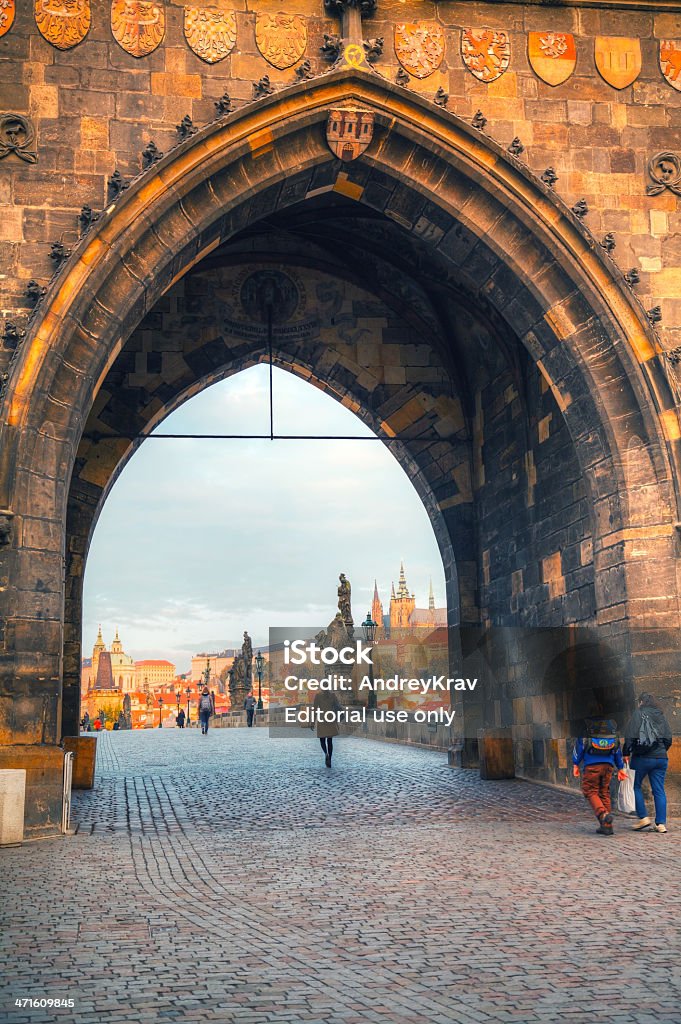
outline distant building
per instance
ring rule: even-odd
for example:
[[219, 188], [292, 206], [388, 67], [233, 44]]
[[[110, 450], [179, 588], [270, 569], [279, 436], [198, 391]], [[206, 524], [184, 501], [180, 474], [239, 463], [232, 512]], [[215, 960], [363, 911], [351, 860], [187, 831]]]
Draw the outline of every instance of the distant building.
[[142, 690], [147, 689], [155, 690], [168, 684], [176, 678], [176, 666], [168, 660], [162, 659], [148, 659], [134, 662], [134, 667], [136, 679], [136, 688]]
[[372, 617], [379, 627], [378, 637], [395, 637], [408, 632], [424, 630], [431, 632], [439, 627], [447, 627], [447, 607], [436, 608], [431, 580], [427, 608], [420, 608], [416, 606], [415, 594], [408, 589], [404, 567], [402, 562], [397, 589], [392, 583], [389, 610], [389, 615], [384, 615], [376, 583], [372, 605]]

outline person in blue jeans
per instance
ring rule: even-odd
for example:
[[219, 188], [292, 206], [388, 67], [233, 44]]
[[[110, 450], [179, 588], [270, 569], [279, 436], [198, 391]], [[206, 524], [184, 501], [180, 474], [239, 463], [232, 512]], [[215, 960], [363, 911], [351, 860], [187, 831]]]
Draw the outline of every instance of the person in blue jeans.
[[672, 742], [671, 729], [655, 696], [645, 692], [640, 695], [637, 707], [625, 729], [624, 755], [631, 758], [630, 767], [635, 772], [634, 783], [634, 792], [636, 811], [639, 821], [632, 826], [635, 831], [642, 831], [653, 825], [647, 810], [641, 787], [644, 779], [648, 776], [653, 796], [655, 809], [655, 821], [654, 830], [659, 833], [666, 833], [667, 804], [664, 785], [668, 762], [668, 751]]
[[207, 687], [204, 688], [199, 701], [199, 716], [202, 734], [206, 735], [208, 731], [210, 718], [214, 711], [214, 706], [213, 699]]

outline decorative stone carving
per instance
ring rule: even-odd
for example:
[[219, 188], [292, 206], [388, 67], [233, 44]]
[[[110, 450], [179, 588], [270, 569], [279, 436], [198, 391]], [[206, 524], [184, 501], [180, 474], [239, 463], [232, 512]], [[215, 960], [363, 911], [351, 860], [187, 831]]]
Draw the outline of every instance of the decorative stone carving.
[[51, 250], [49, 256], [55, 264], [55, 274], [59, 270], [64, 261], [69, 258], [71, 254], [71, 250], [65, 247], [62, 241], [59, 241], [51, 243]]
[[188, 6], [184, 8], [184, 35], [189, 46], [199, 58], [210, 64], [223, 60], [230, 54], [236, 42], [237, 31], [235, 11], [223, 11], [200, 7]]
[[180, 123], [176, 126], [176, 130], [179, 140], [183, 141], [196, 133], [197, 129], [194, 125], [191, 117], [187, 114], [182, 119]]
[[14, 513], [9, 509], [0, 509], [0, 548], [9, 545], [11, 537], [11, 526]]
[[78, 216], [79, 232], [81, 239], [87, 233], [90, 228], [99, 218], [99, 214], [93, 212], [92, 208], [88, 205], [84, 205], [81, 210]]
[[307, 26], [305, 20], [298, 15], [257, 13], [255, 27], [256, 44], [263, 57], [273, 66], [281, 70], [291, 67], [303, 56], [307, 42]]
[[377, 4], [377, 0], [324, 0], [326, 10], [331, 14], [342, 16], [345, 10], [351, 8], [358, 9], [361, 15], [369, 16], [375, 13]]
[[667, 82], [675, 89], [681, 91], [681, 40], [676, 39], [660, 39], [659, 58], [660, 68], [663, 75]]
[[15, 15], [15, 0], [0, 0], [0, 37], [4, 36], [12, 26]]
[[552, 189], [558, 180], [558, 176], [553, 167], [547, 167], [541, 176], [541, 181], [548, 187]]
[[660, 305], [657, 305], [646, 311], [646, 314], [650, 323], [653, 325], [655, 325], [662, 321], [662, 314]]
[[576, 50], [574, 36], [570, 34], [549, 32], [530, 32], [528, 36], [528, 58], [531, 66], [540, 79], [552, 86], [556, 86], [566, 81], [574, 72], [576, 64]]
[[263, 98], [274, 93], [274, 89], [272, 86], [268, 75], [265, 75], [260, 78], [258, 82], [253, 83], [253, 98], [256, 99]]
[[124, 191], [129, 188], [129, 183], [123, 178], [118, 169], [115, 169], [113, 173], [108, 180], [107, 185], [107, 198], [109, 203], [115, 202]]
[[113, 35], [119, 45], [127, 52], [137, 58], [145, 56], [154, 51], [162, 42], [165, 32], [165, 11], [163, 3], [150, 0], [112, 0], [111, 11], [111, 26]]
[[575, 203], [575, 205], [571, 208], [573, 213], [579, 218], [582, 219], [588, 214], [589, 210], [588, 205], [585, 199], [581, 199]]
[[433, 74], [442, 62], [445, 50], [445, 38], [443, 29], [437, 22], [397, 23], [394, 28], [394, 46], [396, 55], [403, 68], [415, 77], [421, 79]]
[[434, 97], [434, 103], [442, 107], [446, 107], [449, 99], [449, 94], [441, 87], [439, 87]]
[[36, 281], [32, 279], [28, 283], [26, 287], [25, 293], [27, 300], [31, 306], [36, 307], [46, 293], [46, 288], [42, 286]]
[[18, 328], [14, 322], [9, 320], [4, 322], [3, 342], [5, 348], [15, 350], [25, 335], [25, 330]]
[[654, 184], [646, 186], [646, 194], [651, 196], [659, 194], [667, 189], [676, 195], [681, 195], [681, 159], [676, 154], [669, 152], [661, 152], [652, 157], [648, 164], [648, 173]]
[[395, 80], [397, 84], [402, 86], [406, 88], [409, 84], [410, 80], [409, 74], [400, 66], [397, 71]]
[[327, 125], [326, 138], [331, 151], [340, 159], [347, 163], [354, 160], [364, 152], [372, 141], [374, 125], [374, 112], [347, 108], [337, 108], [330, 111]]
[[610, 232], [606, 234], [601, 242], [602, 247], [610, 256], [616, 248], [616, 240], [614, 234]]
[[142, 152], [142, 169], [147, 170], [154, 164], [161, 160], [164, 154], [158, 148], [153, 141], [150, 141]]
[[384, 44], [384, 37], [377, 37], [364, 41], [363, 44], [366, 58], [370, 63], [374, 63], [379, 59], [383, 52]]
[[28, 163], [37, 163], [37, 152], [31, 148], [35, 140], [35, 131], [30, 120], [23, 115], [10, 113], [0, 115], [0, 160], [13, 153], [21, 160]]
[[481, 132], [484, 129], [487, 123], [487, 119], [484, 115], [481, 110], [478, 110], [473, 117], [471, 122], [473, 127]]
[[89, 30], [91, 22], [90, 0], [34, 0], [34, 16], [39, 31], [47, 41], [57, 48], [64, 50], [71, 48], [82, 42]]
[[525, 147], [517, 135], [512, 140], [507, 149], [508, 152], [515, 157], [519, 157], [524, 151]]
[[218, 117], [221, 117], [232, 111], [232, 102], [229, 94], [225, 92], [219, 99], [214, 102]]
[[624, 276], [625, 281], [632, 289], [640, 283], [640, 276], [639, 272], [637, 268], [631, 268]]
[[638, 38], [596, 36], [595, 42], [595, 60], [596, 66], [602, 78], [613, 87], [620, 90], [632, 84], [640, 74], [642, 63], [640, 42]]
[[334, 34], [330, 35], [324, 33], [323, 37], [324, 41], [320, 47], [320, 51], [326, 60], [335, 61], [340, 57], [341, 40], [339, 36]]
[[507, 70], [510, 62], [510, 40], [508, 34], [504, 31], [485, 29], [463, 29], [461, 39], [461, 51], [463, 61], [466, 67], [476, 78], [486, 83], [496, 80]]
[[309, 80], [314, 77], [310, 61], [306, 59], [295, 70], [295, 74], [297, 81], [301, 82]]

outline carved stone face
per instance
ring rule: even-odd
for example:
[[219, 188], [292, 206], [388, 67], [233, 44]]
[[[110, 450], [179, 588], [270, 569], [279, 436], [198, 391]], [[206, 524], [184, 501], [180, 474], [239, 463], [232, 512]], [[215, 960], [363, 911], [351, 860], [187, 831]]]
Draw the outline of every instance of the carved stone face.
[[671, 180], [676, 174], [676, 168], [672, 162], [664, 160], [666, 161], [661, 161], [658, 165], [658, 173], [661, 179], [667, 182]]

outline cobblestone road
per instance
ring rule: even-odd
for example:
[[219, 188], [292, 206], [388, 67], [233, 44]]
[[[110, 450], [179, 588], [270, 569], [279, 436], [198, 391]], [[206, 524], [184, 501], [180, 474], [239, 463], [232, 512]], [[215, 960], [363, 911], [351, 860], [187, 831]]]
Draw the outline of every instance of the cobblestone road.
[[[481, 783], [472, 772], [451, 771], [443, 754], [355, 739], [339, 740], [332, 770], [326, 769], [315, 739], [270, 740], [266, 730], [228, 729], [202, 736], [196, 731], [161, 730], [100, 735], [97, 789], [75, 796], [76, 836], [3, 851], [2, 1020], [12, 1024], [148, 1022], [233, 1022], [237, 1024], [471, 1024], [475, 1022], [596, 1022], [603, 1024], [680, 1024], [681, 833], [631, 835], [623, 818], [615, 839], [598, 837], [581, 799], [521, 782]], [[15, 998], [74, 998], [74, 1009], [17, 1009]]]

